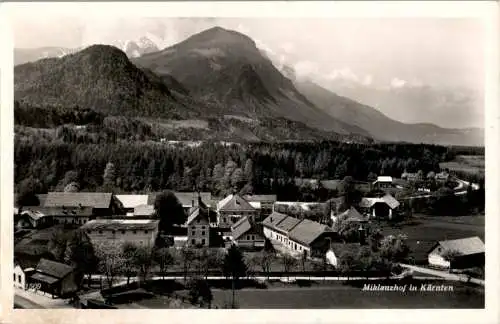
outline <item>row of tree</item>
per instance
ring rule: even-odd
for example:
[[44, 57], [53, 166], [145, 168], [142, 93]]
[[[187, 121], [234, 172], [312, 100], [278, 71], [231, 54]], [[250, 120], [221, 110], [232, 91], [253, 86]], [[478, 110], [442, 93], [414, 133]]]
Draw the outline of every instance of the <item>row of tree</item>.
[[18, 191], [27, 184], [22, 181], [32, 181], [42, 191], [63, 190], [70, 184], [68, 189], [90, 191], [107, 189], [117, 192], [142, 192], [172, 189], [179, 191], [191, 191], [194, 187], [221, 196], [235, 189], [262, 194], [275, 193], [283, 200], [317, 200], [321, 190], [325, 193], [325, 188], [312, 188], [307, 184], [297, 184], [297, 178], [342, 179], [348, 175], [359, 180], [367, 179], [369, 174], [400, 176], [404, 170], [422, 170], [426, 172], [437, 169], [439, 162], [446, 158], [447, 149], [439, 146], [398, 144], [360, 145], [329, 142], [321, 143], [269, 144], [265, 143], [227, 146], [206, 143], [199, 147], [185, 148], [140, 142], [132, 142], [103, 145], [66, 143], [58, 141], [47, 141], [42, 138], [16, 137], [14, 153], [15, 169], [15, 181]]

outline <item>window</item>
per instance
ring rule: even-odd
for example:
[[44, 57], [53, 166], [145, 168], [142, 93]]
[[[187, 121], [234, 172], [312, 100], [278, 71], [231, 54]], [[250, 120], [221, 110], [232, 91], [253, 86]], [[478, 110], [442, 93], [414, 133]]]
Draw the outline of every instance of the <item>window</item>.
[[99, 234], [102, 234], [103, 233], [100, 229], [99, 232]]
[[194, 230], [196, 229], [196, 226], [192, 226], [191, 229]]
[[205, 245], [205, 239], [202, 239], [202, 245]]
[[192, 239], [191, 242], [192, 245], [195, 245], [195, 239]]
[[21, 283], [21, 275], [18, 275], [18, 282]]
[[201, 235], [204, 236], [205, 236], [205, 231], [202, 231]]
[[14, 283], [16, 279], [16, 274], [14, 272]]
[[205, 226], [200, 227], [204, 230], [205, 228]]
[[253, 240], [255, 240], [255, 235], [252, 235], [251, 238]]
[[134, 229], [133, 234], [136, 234], [138, 232], [135, 230]]
[[194, 231], [193, 230], [191, 235], [194, 236], [196, 232]]
[[144, 234], [148, 234], [148, 230], [146, 230], [145, 229]]
[[200, 219], [198, 217], [197, 222], [198, 223], [200, 223]]
[[125, 234], [125, 230], [122, 230], [121, 233], [124, 234]]

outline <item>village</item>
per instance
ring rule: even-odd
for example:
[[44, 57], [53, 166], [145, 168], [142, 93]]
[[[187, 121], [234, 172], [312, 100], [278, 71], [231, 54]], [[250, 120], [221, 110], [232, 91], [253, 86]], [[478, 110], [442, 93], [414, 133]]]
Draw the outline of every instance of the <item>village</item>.
[[[50, 192], [38, 195], [34, 206], [16, 205], [14, 211], [14, 269], [15, 303], [18, 308], [195, 308], [199, 307], [220, 308], [253, 307], [273, 307], [272, 302], [262, 306], [263, 300], [277, 299], [276, 287], [290, 287], [281, 296], [313, 293], [311, 284], [335, 290], [337, 282], [362, 282], [379, 280], [393, 284], [415, 280], [460, 283], [481, 287], [484, 283], [484, 216], [444, 217], [430, 217], [413, 212], [419, 201], [428, 199], [437, 189], [425, 185], [425, 178], [439, 187], [452, 187], [454, 196], [471, 195], [479, 186], [456, 178], [446, 170], [426, 175], [404, 172], [399, 179], [388, 176], [379, 176], [362, 183], [347, 179], [330, 181], [331, 185], [343, 185], [343, 194], [320, 202], [280, 201], [275, 194], [240, 194], [236, 189], [224, 197], [215, 197], [209, 192], [185, 192], [167, 191], [139, 194], [115, 194], [111, 192]], [[401, 194], [410, 184], [418, 182], [420, 187], [407, 196]], [[353, 194], [356, 185], [368, 186], [369, 190], [359, 197]], [[322, 306], [305, 303], [286, 306], [297, 308]], [[245, 304], [245, 294], [260, 296]], [[337, 303], [338, 308], [353, 301], [347, 298]], [[173, 288], [177, 283], [183, 287]]]

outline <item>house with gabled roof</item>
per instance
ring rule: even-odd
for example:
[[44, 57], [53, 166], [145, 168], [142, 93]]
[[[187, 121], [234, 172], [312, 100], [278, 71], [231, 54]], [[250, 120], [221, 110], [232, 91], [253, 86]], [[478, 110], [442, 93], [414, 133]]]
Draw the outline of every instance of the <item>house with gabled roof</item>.
[[226, 197], [217, 203], [216, 209], [217, 215], [217, 223], [219, 228], [228, 229], [230, 230], [231, 226], [237, 222], [244, 217], [248, 217], [254, 220], [258, 213], [258, 211], [247, 201], [238, 194], [231, 194]]
[[306, 255], [306, 257], [324, 257], [327, 250], [335, 235], [335, 233], [328, 226], [306, 219], [300, 219], [276, 212], [274, 212], [262, 222], [264, 236], [272, 241], [278, 243], [288, 251], [291, 255]]
[[242, 218], [231, 227], [232, 239], [238, 246], [248, 248], [263, 248], [265, 243], [265, 238], [262, 232], [262, 227], [256, 224], [255, 221], [246, 216]]
[[123, 204], [111, 193], [81, 192], [49, 192], [46, 197], [44, 207], [75, 208], [83, 208], [87, 207], [92, 209], [93, 216], [107, 216], [123, 214]]
[[64, 297], [76, 292], [78, 289], [75, 279], [75, 273], [74, 268], [68, 265], [46, 259], [41, 259], [36, 267], [34, 272], [30, 278], [30, 282], [39, 283], [40, 285], [40, 290], [51, 294], [54, 299], [55, 296], [60, 297]]
[[201, 196], [198, 196], [198, 202], [196, 207], [191, 207], [186, 223], [187, 229], [187, 245], [194, 247], [208, 247], [210, 244], [210, 213], [209, 209], [203, 202]]
[[335, 223], [339, 220], [344, 220], [348, 222], [360, 223], [364, 223], [369, 221], [369, 217], [365, 216], [360, 213], [359, 213], [357, 209], [351, 206], [350, 208], [336, 216], [332, 216], [332, 222]]
[[378, 218], [393, 219], [398, 208], [400, 204], [392, 195], [387, 194], [382, 197], [363, 197], [360, 202], [358, 206], [363, 213], [370, 216], [374, 218]]
[[428, 261], [429, 265], [449, 269], [476, 267], [484, 266], [485, 258], [485, 246], [483, 242], [478, 236], [466, 238], [440, 241], [436, 242], [428, 252]]

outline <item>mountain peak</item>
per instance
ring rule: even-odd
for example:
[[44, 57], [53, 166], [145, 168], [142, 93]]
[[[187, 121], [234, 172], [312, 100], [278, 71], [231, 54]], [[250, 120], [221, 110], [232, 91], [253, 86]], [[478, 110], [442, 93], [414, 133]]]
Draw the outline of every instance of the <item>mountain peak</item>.
[[182, 44], [197, 43], [198, 45], [201, 43], [206, 43], [209, 45], [224, 43], [230, 44], [233, 43], [247, 44], [253, 47], [256, 46], [254, 41], [249, 37], [239, 32], [232, 30], [223, 28], [219, 26], [216, 26], [205, 30], [190, 37], [183, 42], [178, 44]]

